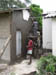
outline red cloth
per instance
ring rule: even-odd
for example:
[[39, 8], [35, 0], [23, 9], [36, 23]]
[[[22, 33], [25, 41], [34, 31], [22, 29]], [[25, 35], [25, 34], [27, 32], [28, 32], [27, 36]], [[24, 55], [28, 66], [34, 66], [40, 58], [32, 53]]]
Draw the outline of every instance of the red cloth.
[[29, 40], [28, 45], [28, 50], [32, 50], [33, 48], [33, 41], [31, 40]]

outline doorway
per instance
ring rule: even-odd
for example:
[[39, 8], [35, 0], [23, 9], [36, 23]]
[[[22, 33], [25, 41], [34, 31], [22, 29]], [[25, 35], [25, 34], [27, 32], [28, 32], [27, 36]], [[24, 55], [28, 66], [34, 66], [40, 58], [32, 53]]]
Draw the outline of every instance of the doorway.
[[21, 54], [21, 39], [22, 35], [21, 37], [21, 31], [17, 30], [16, 33], [16, 56], [22, 55]]

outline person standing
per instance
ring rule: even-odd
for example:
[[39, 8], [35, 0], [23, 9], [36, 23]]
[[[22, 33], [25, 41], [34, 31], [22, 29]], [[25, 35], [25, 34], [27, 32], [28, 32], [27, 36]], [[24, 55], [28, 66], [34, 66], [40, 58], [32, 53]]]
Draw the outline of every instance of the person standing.
[[31, 64], [32, 60], [32, 56], [33, 46], [33, 42], [32, 38], [29, 38], [28, 44], [27, 47], [27, 55], [29, 55], [30, 59], [29, 63], [27, 64]]

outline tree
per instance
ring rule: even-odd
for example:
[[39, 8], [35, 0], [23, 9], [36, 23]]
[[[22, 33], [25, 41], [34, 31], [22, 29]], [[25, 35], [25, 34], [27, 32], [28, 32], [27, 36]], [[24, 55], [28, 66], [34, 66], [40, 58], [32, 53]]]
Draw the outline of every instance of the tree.
[[41, 16], [43, 12], [43, 10], [39, 7], [41, 6], [33, 4], [30, 6], [31, 10], [31, 16], [34, 17], [36, 17], [34, 18], [38, 21], [39, 27], [39, 29], [42, 29], [42, 16]]
[[[26, 7], [26, 4], [21, 2], [20, 0], [0, 0], [0, 10], [5, 10], [9, 8], [17, 7], [22, 8]], [[30, 3], [30, 0], [24, 0], [28, 3]]]

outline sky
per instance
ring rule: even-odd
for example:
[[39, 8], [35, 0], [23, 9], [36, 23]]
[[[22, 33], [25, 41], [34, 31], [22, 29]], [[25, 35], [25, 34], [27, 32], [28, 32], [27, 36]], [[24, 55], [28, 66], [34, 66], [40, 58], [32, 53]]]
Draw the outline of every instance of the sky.
[[[42, 8], [44, 13], [46, 13], [52, 11], [56, 11], [56, 0], [32, 0], [30, 1], [34, 4], [40, 5], [41, 9]], [[24, 2], [24, 0], [20, 0], [23, 2]]]
[[46, 13], [52, 11], [56, 11], [56, 0], [32, 0], [30, 1], [34, 4], [41, 5], [39, 6], [43, 9], [44, 13]]

